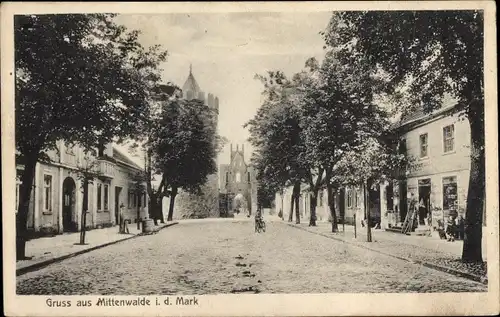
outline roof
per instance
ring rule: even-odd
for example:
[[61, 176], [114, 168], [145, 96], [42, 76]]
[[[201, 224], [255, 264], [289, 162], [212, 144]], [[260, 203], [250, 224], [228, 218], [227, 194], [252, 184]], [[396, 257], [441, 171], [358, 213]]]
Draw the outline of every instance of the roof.
[[190, 68], [190, 72], [188, 77], [182, 88], [183, 91], [191, 91], [197, 94], [197, 93], [201, 91], [200, 87], [197, 82], [192, 73], [192, 68]]
[[426, 111], [422, 105], [418, 106], [415, 110], [410, 112], [403, 115], [391, 125], [391, 129], [396, 129], [400, 128], [414, 124], [418, 124], [424, 122], [453, 109], [457, 106], [456, 100], [455, 100], [449, 96], [445, 96], [441, 107], [430, 112]]
[[113, 146], [113, 158], [118, 161], [122, 163], [124, 163], [138, 169], [142, 169], [142, 167], [141, 167], [127, 156], [127, 155], [122, 152], [117, 147]]

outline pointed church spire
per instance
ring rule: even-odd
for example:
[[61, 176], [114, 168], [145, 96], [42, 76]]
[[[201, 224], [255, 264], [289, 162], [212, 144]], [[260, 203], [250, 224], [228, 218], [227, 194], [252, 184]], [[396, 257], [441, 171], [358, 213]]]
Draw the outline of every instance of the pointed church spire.
[[189, 73], [192, 74], [192, 65], [190, 62], [190, 68]]

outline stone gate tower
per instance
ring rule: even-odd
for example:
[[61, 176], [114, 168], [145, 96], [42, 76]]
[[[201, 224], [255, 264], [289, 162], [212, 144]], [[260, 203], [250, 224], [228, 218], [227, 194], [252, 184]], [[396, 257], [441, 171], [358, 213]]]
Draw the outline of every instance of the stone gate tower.
[[238, 144], [234, 150], [232, 143], [230, 146], [230, 164], [221, 164], [219, 170], [219, 177], [221, 181], [220, 185], [221, 187], [220, 192], [222, 193], [231, 194], [233, 197], [241, 193], [245, 199], [252, 213], [255, 212], [257, 204], [257, 184], [255, 171], [252, 166], [246, 164], [244, 156], [244, 144], [240, 148]]

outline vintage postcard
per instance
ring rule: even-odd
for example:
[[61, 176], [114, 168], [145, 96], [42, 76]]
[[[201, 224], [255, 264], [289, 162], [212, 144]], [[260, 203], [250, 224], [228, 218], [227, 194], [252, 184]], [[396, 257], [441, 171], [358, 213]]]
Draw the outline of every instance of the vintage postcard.
[[496, 7], [493, 1], [433, 1], [345, 2], [34, 3], [3, 3], [1, 7], [1, 104], [4, 315], [11, 316], [300, 316], [497, 315], [499, 311], [499, 243]]

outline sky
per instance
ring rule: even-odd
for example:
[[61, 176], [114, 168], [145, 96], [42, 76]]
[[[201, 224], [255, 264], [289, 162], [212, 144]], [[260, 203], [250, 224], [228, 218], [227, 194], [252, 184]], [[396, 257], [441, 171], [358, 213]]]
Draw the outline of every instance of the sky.
[[261, 103], [262, 84], [253, 77], [257, 74], [264, 74], [269, 70], [281, 70], [290, 75], [301, 70], [309, 56], [322, 59], [324, 42], [319, 32], [325, 30], [332, 13], [326, 12], [315, 12], [215, 13], [139, 15], [119, 15], [115, 20], [129, 29], [135, 29], [142, 31], [139, 40], [144, 46], [159, 44], [170, 53], [168, 59], [163, 65], [163, 82], [172, 82], [182, 87], [189, 73], [190, 63], [195, 78], [205, 94], [211, 93], [219, 97], [219, 133], [230, 141], [219, 156], [218, 164], [229, 164], [230, 144], [245, 144], [245, 160], [249, 163], [251, 147], [247, 140], [249, 133], [242, 126], [254, 116]]

